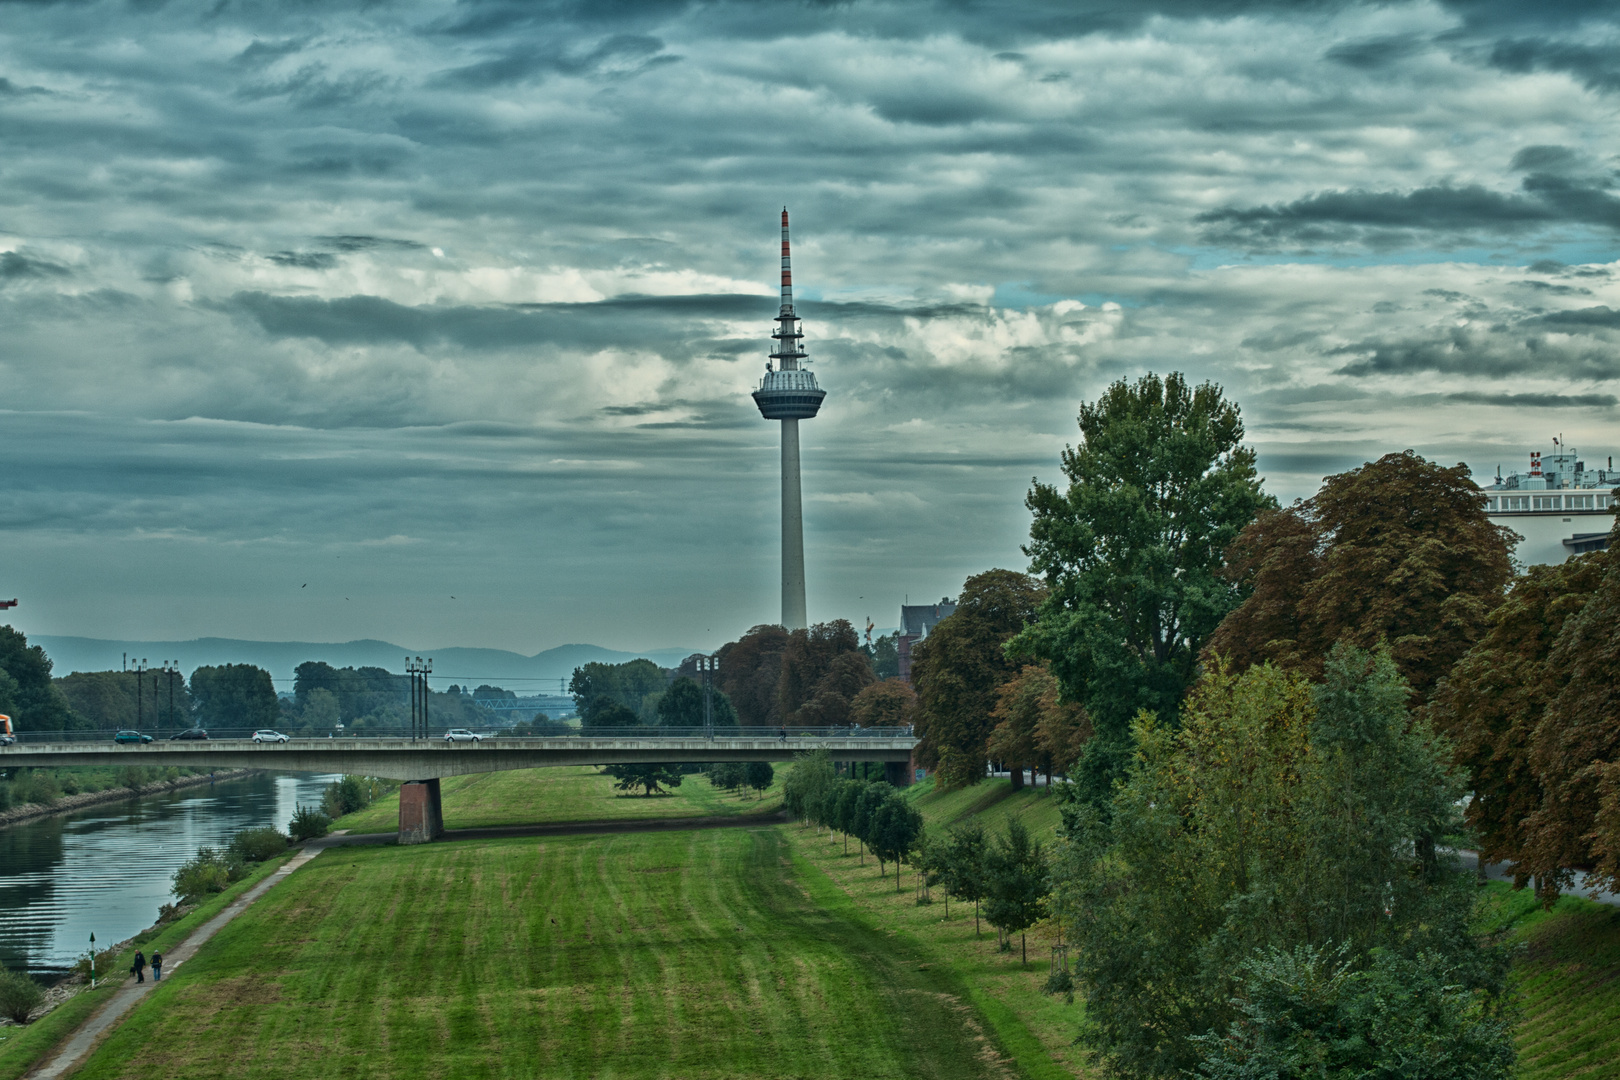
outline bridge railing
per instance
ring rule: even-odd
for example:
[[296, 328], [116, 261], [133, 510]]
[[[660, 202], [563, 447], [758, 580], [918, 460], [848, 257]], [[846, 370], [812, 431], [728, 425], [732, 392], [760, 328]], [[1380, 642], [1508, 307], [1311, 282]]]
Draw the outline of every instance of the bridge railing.
[[[546, 725], [544, 730], [519, 735], [497, 729], [475, 733], [480, 741], [522, 742], [561, 738], [658, 739], [681, 738], [716, 739], [791, 739], [906, 738], [914, 735], [911, 727], [796, 727], [780, 728], [758, 727], [593, 727], [579, 728], [563, 725]], [[286, 732], [292, 742], [304, 743], [337, 740], [388, 740], [408, 743], [413, 738], [409, 728], [366, 728], [315, 732]], [[113, 743], [115, 729], [60, 731], [23, 731], [16, 734], [18, 745]], [[209, 742], [250, 742], [256, 728], [206, 728]], [[426, 736], [416, 733], [415, 741], [445, 744], [447, 728], [432, 728]], [[145, 731], [156, 742], [188, 745], [171, 731]]]

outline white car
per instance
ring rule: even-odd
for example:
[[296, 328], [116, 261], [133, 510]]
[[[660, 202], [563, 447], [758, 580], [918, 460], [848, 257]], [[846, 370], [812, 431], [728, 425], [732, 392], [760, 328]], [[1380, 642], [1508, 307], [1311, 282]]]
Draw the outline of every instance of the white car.
[[284, 743], [289, 741], [289, 736], [269, 729], [263, 729], [254, 732], [251, 738], [254, 743]]
[[481, 736], [468, 729], [451, 729], [446, 732], [444, 737], [446, 742], [477, 742], [481, 741]]

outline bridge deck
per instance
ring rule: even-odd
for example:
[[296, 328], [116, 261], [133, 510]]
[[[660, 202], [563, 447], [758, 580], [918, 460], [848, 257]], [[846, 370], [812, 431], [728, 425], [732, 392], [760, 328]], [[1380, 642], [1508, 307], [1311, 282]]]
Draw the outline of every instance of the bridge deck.
[[118, 744], [107, 742], [21, 743], [0, 749], [0, 769], [74, 766], [103, 767], [129, 764], [217, 769], [251, 768], [291, 772], [348, 773], [404, 780], [428, 779], [475, 773], [569, 765], [605, 765], [635, 763], [694, 763], [732, 761], [784, 761], [803, 751], [824, 750], [840, 761], [907, 762], [919, 740], [911, 737], [763, 735], [756, 737], [600, 737], [596, 736], [485, 738], [478, 742], [447, 743], [442, 739], [294, 739], [288, 742], [256, 744], [246, 739]]

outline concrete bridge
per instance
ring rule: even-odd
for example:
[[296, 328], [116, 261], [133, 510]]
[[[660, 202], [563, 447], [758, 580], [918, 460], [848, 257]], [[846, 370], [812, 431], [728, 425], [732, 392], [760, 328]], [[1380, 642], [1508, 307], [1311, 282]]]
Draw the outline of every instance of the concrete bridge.
[[883, 762], [887, 779], [897, 786], [908, 785], [915, 775], [913, 753], [918, 741], [908, 734], [885, 735], [836, 729], [826, 734], [790, 731], [786, 737], [762, 729], [758, 735], [661, 735], [656, 732], [545, 737], [485, 737], [476, 742], [448, 742], [442, 738], [351, 738], [293, 739], [284, 743], [255, 743], [245, 738], [122, 744], [105, 741], [24, 742], [0, 748], [0, 769], [47, 767], [181, 767], [212, 770], [244, 768], [291, 772], [346, 773], [403, 780], [399, 806], [400, 843], [430, 842], [444, 831], [439, 779], [464, 774], [570, 765], [608, 765], [641, 763], [780, 762], [806, 751], [824, 750], [836, 761]]

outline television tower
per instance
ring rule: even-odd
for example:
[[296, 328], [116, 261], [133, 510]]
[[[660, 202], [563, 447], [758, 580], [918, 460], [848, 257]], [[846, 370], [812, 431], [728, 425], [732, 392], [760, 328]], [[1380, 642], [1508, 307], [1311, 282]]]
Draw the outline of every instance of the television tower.
[[792, 298], [788, 211], [782, 210], [781, 303], [777, 330], [771, 335], [777, 347], [769, 356], [764, 377], [752, 395], [764, 419], [781, 421], [782, 507], [782, 624], [789, 630], [807, 628], [798, 421], [816, 417], [825, 393], [804, 365], [808, 363]]

